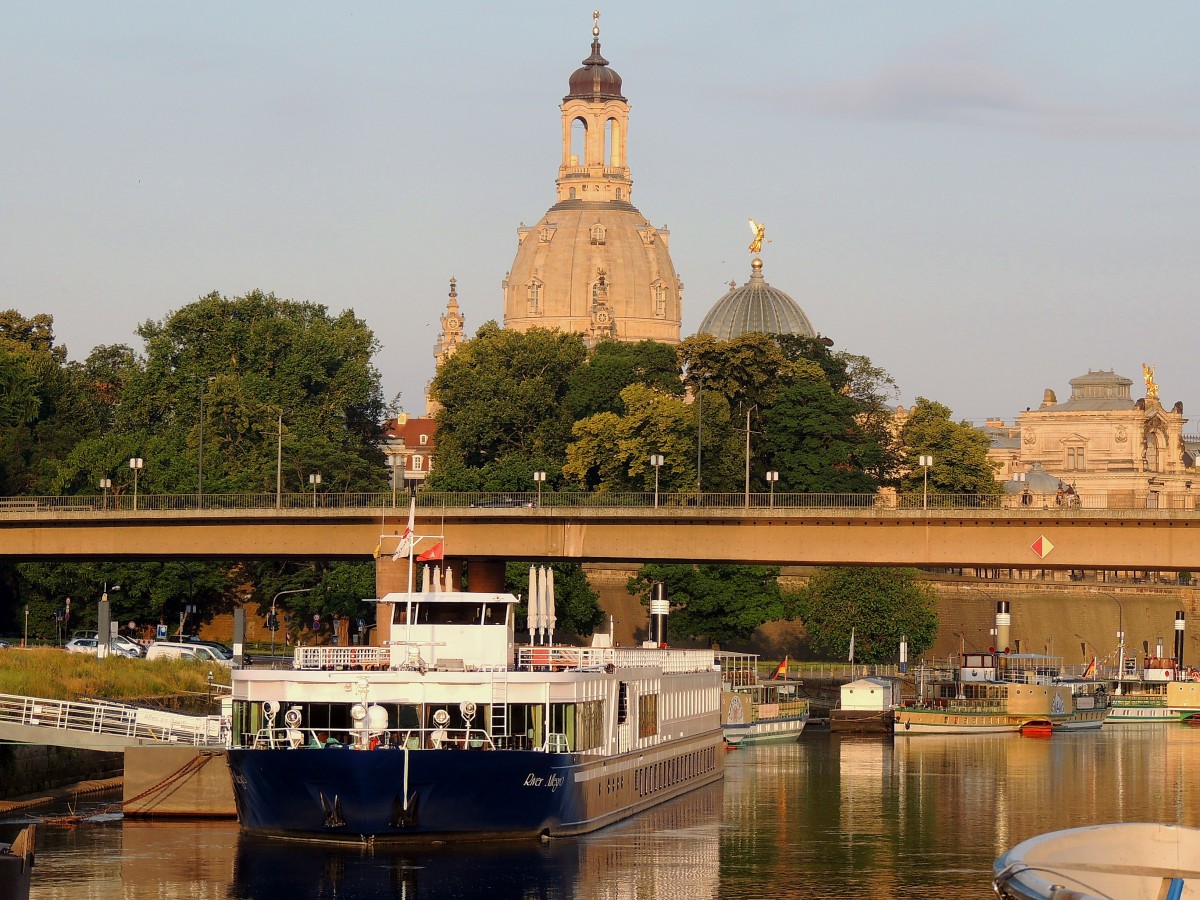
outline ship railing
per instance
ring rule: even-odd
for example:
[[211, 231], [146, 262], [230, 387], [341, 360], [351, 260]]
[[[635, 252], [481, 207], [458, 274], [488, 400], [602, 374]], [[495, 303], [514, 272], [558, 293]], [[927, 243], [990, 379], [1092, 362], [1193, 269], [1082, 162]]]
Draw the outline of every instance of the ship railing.
[[[770, 718], [789, 718], [802, 716], [810, 711], [810, 701], [806, 699], [782, 701], [768, 705], [776, 708]], [[762, 710], [759, 706], [754, 712], [754, 720], [757, 721], [762, 715]]]
[[546, 647], [530, 646], [517, 649], [517, 669], [524, 671], [592, 671], [607, 670], [609, 666], [618, 669], [645, 667], [661, 668], [663, 674], [681, 674], [712, 671], [718, 667], [712, 651], [645, 648], [606, 648]]
[[478, 728], [403, 728], [376, 730], [345, 728], [285, 727], [263, 728], [243, 738], [243, 745], [256, 749], [334, 749], [377, 750], [381, 749], [436, 750], [462, 749], [467, 750], [488, 750], [498, 748], [485, 730]]
[[314, 646], [295, 648], [293, 659], [293, 668], [309, 670], [334, 670], [387, 669], [392, 658], [390, 648], [373, 646], [353, 646], [347, 647]]
[[1006, 711], [1006, 701], [1002, 699], [988, 699], [924, 698], [915, 701], [907, 706], [929, 710], [943, 710], [949, 713], [1002, 713]]

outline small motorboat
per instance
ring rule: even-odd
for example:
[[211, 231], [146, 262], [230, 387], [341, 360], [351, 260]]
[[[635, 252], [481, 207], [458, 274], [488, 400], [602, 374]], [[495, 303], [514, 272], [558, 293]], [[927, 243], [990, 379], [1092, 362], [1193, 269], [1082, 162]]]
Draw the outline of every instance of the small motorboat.
[[1116, 823], [1075, 828], [1046, 833], [1021, 842], [994, 862], [993, 888], [998, 896], [1010, 900], [1157, 900], [1183, 900], [1200, 897], [1200, 828], [1151, 823]]

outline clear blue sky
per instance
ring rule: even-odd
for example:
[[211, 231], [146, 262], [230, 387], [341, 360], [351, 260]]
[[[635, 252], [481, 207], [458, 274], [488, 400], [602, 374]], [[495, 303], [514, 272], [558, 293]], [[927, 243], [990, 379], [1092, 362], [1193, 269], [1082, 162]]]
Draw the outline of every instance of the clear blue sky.
[[[1143, 360], [1156, 366], [1163, 399], [1200, 418], [1200, 365], [1193, 311], [1200, 293], [1200, 4], [1193, 2], [864, 2], [650, 3], [622, 0], [602, 6], [602, 51], [622, 77], [632, 106], [628, 152], [636, 204], [653, 223], [670, 227], [672, 256], [685, 286], [684, 334], [690, 334], [730, 280], [749, 277], [747, 216], [766, 222], [765, 277], [797, 299], [821, 333], [892, 372], [906, 406], [921, 394], [945, 402], [962, 419], [1012, 415], [1091, 368], [1114, 368], [1138, 382]], [[553, 201], [566, 78], [589, 52], [592, 3], [217, 2], [195, 3], [10, 3], [0, 18], [0, 308], [50, 313], [73, 359], [102, 343], [141, 345], [133, 330], [213, 290], [232, 296], [257, 288], [358, 313], [385, 347], [377, 361], [387, 393], [420, 414], [450, 276], [456, 276], [469, 330], [502, 314], [501, 282], [515, 255], [517, 225], [534, 223]]]

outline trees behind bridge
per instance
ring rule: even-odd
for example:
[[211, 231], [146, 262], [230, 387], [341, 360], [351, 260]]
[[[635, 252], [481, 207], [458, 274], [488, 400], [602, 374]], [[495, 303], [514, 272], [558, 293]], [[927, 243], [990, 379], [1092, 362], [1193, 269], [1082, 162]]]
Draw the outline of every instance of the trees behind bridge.
[[[380, 345], [366, 324], [349, 311], [334, 314], [319, 304], [294, 302], [256, 291], [232, 299], [213, 293], [136, 330], [145, 345], [140, 353], [125, 345], [96, 347], [82, 364], [67, 362], [65, 349], [55, 342], [52, 316], [0, 312], [0, 491], [4, 494], [101, 494], [100, 478], [111, 479], [111, 493], [119, 496], [133, 490], [132, 457], [142, 459], [138, 490], [156, 494], [289, 493], [308, 488], [308, 475], [320, 472], [325, 488], [342, 491], [384, 491], [389, 486], [381, 448], [383, 420], [388, 410], [372, 360]], [[31, 632], [48, 637], [61, 628], [66, 596], [73, 597], [75, 622], [92, 615], [105, 583], [123, 585], [109, 596], [115, 621], [176, 625], [187, 604], [195, 604], [208, 617], [250, 597], [266, 603], [281, 589], [306, 588], [288, 597], [297, 624], [314, 614], [362, 616], [361, 599], [375, 594], [372, 564], [232, 562], [193, 562], [147, 564], [21, 565], [0, 571], [0, 630], [13, 629], [17, 604], [29, 603]]]

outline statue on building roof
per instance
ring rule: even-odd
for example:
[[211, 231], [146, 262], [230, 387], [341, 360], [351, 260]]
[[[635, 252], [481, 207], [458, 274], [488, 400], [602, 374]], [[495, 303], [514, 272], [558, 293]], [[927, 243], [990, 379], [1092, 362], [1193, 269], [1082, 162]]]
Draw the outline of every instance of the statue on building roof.
[[1146, 388], [1146, 397], [1157, 399], [1158, 395], [1158, 387], [1154, 379], [1155, 369], [1144, 362], [1142, 368], [1144, 381]]

